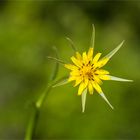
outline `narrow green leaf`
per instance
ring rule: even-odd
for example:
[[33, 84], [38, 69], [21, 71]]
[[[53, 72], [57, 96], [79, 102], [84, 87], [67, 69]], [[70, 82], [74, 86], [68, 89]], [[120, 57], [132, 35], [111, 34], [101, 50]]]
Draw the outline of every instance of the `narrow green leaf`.
[[66, 37], [67, 40], [69, 41], [70, 45], [74, 51], [75, 53], [77, 50], [77, 49], [74, 43], [70, 38]]
[[106, 102], [113, 110], [114, 108], [110, 103], [103, 92], [98, 94], [106, 101]]
[[[55, 63], [52, 74], [50, 79], [53, 80], [56, 78], [59, 68], [59, 64], [60, 63], [56, 62]], [[59, 59], [58, 51], [56, 47], [54, 45], [53, 49], [55, 53], [57, 59]]]
[[57, 58], [49, 56], [47, 56], [47, 58], [55, 61], [61, 64], [67, 64], [65, 62]]
[[82, 101], [82, 111], [84, 114], [86, 102], [87, 89], [87, 87], [82, 93], [81, 97]]
[[68, 82], [68, 77], [63, 77], [65, 78], [62, 78], [56, 82], [55, 83], [52, 87], [54, 88], [55, 87], [61, 86], [67, 84]]
[[110, 79], [114, 81], [129, 82], [133, 82], [133, 80], [130, 80], [117, 77], [113, 76], [110, 76]]
[[104, 57], [105, 58], [109, 58], [109, 59], [121, 48], [124, 43], [124, 41], [122, 41], [117, 47]]
[[94, 48], [95, 42], [95, 27], [93, 23], [92, 25], [92, 31], [91, 42], [90, 47]]

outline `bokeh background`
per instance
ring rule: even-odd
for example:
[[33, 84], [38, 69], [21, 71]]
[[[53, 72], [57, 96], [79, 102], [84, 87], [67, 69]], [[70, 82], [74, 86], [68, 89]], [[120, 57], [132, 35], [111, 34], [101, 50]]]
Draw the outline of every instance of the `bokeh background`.
[[[133, 79], [134, 83], [124, 83], [109, 81], [104, 82], [102, 86], [104, 92], [109, 100], [115, 108], [115, 110], [111, 110], [108, 106], [96, 92], [93, 96], [89, 95], [87, 97], [86, 111], [83, 115], [81, 112], [81, 98], [77, 96], [77, 88], [72, 88], [72, 83], [64, 86], [55, 88], [49, 93], [41, 110], [34, 138], [43, 139], [140, 139], [140, 62], [140, 5], [140, 1], [108, 1], [104, 0], [98, 1], [62, 1], [16, 0], [5, 0], [0, 2], [0, 139], [23, 139], [28, 122], [32, 109], [32, 102], [38, 99], [38, 98], [45, 88], [48, 82], [54, 66], [54, 61], [48, 60], [46, 56], [55, 56], [51, 46], [56, 46], [61, 59], [70, 62], [70, 58], [73, 54], [73, 50], [70, 48], [69, 43], [64, 37], [70, 37], [74, 42], [80, 52], [87, 50], [89, 46], [92, 29], [92, 23], [94, 23], [96, 30], [96, 35], [95, 52], [103, 52], [103, 56], [113, 49], [124, 39], [125, 43], [118, 53], [114, 56], [105, 68], [110, 71], [112, 75], [120, 76], [124, 78]], [[57, 78], [64, 76], [68, 74], [68, 70], [60, 66], [59, 72]]]

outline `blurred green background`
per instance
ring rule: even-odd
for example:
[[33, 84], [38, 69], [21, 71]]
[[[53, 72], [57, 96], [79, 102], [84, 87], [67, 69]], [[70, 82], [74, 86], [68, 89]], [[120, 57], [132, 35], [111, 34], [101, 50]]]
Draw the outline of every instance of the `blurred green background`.
[[[75, 43], [80, 52], [88, 49], [92, 30], [92, 23], [95, 23], [96, 34], [95, 52], [103, 52], [103, 56], [113, 49], [124, 39], [125, 43], [118, 53], [114, 56], [105, 68], [113, 75], [135, 80], [133, 83], [124, 83], [109, 81], [105, 81], [102, 87], [104, 92], [112, 104], [115, 108], [115, 110], [111, 110], [108, 106], [96, 92], [93, 96], [89, 95], [87, 97], [86, 111], [83, 115], [81, 112], [81, 98], [77, 94], [77, 88], [72, 88], [72, 83], [64, 86], [55, 88], [49, 93], [41, 110], [34, 138], [47, 139], [140, 139], [140, 62], [140, 5], [140, 1], [108, 1], [104, 0], [98, 1], [57, 1], [9, 0], [0, 1], [0, 139], [23, 139], [32, 108], [32, 102], [38, 98], [45, 88], [47, 84], [54, 65], [53, 61], [47, 59], [46, 56], [55, 56], [51, 46], [56, 46], [61, 59], [70, 62], [70, 56], [74, 55], [65, 37], [70, 37]], [[68, 74], [69, 71], [60, 66], [58, 78]]]

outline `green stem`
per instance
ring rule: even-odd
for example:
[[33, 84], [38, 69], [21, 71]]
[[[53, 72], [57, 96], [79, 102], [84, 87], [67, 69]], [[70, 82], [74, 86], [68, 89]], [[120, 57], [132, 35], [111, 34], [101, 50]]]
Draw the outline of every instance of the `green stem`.
[[[59, 68], [58, 63], [58, 61], [55, 65], [54, 69], [53, 74], [51, 77], [50, 81], [51, 81], [49, 85], [48, 83], [48, 85], [44, 91], [41, 95], [39, 99], [34, 103], [34, 107], [31, 115], [30, 118], [25, 134], [25, 140], [32, 140], [33, 136], [34, 135], [37, 123], [40, 113], [40, 109], [42, 106], [45, 100], [47, 95], [51, 90], [53, 86], [55, 83], [54, 81], [56, 77], [58, 72], [58, 66]], [[53, 47], [54, 50], [56, 54], [56, 58], [54, 59], [59, 60], [59, 58], [57, 52], [57, 48]]]
[[45, 100], [47, 94], [51, 91], [53, 84], [48, 85], [47, 87], [41, 95], [39, 99], [38, 99], [34, 105], [33, 111], [32, 112], [31, 117], [29, 121], [25, 135], [25, 140], [31, 140], [33, 137], [35, 130], [39, 115], [40, 115], [40, 109], [42, 106]]
[[35, 121], [36, 122], [38, 118], [39, 110], [35, 107], [34, 107], [32, 112], [31, 115], [28, 126], [27, 127], [25, 138], [25, 140], [31, 140], [35, 130], [36, 125]]

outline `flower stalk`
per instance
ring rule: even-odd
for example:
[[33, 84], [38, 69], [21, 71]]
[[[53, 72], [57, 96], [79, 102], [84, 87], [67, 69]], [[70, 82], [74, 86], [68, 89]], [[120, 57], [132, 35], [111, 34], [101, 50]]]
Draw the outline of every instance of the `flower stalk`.
[[49, 85], [51, 86], [47, 86], [47, 87], [43, 93], [41, 95], [39, 99], [38, 99], [34, 105], [34, 107], [31, 113], [31, 114], [28, 126], [27, 127], [25, 138], [25, 140], [31, 140], [33, 137], [36, 127], [39, 115], [40, 115], [40, 110], [46, 98], [46, 97], [51, 90], [53, 85]]
[[[42, 91], [42, 93], [36, 102], [34, 102], [33, 107], [33, 109], [30, 116], [29, 122], [27, 126], [27, 128], [25, 134], [25, 140], [32, 140], [35, 133], [35, 131], [39, 117], [40, 113], [40, 110], [46, 98], [46, 97], [49, 93], [54, 85], [56, 84], [55, 81], [54, 81], [58, 73], [59, 64], [56, 60], [56, 63], [55, 63], [53, 72], [50, 78], [50, 82], [46, 87], [44, 91], [43, 93]], [[54, 50], [56, 54], [56, 59], [58, 59], [58, 56], [57, 51], [55, 47], [53, 47]]]

